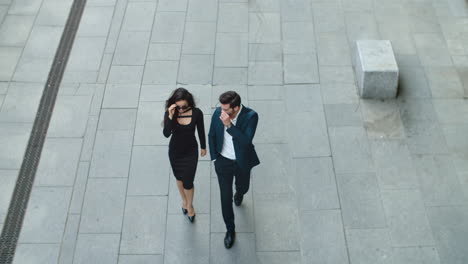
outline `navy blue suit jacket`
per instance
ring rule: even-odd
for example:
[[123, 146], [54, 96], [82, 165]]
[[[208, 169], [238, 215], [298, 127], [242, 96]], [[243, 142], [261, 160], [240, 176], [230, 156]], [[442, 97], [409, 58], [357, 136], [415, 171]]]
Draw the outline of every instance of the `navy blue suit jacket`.
[[[249, 170], [260, 163], [256, 152], [252, 142], [255, 134], [258, 122], [258, 114], [253, 110], [242, 105], [242, 110], [237, 118], [236, 125], [232, 124], [231, 127], [226, 130], [232, 136], [234, 148], [236, 156], [236, 160], [239, 166], [243, 170]], [[218, 107], [214, 112], [212, 117], [209, 134], [208, 135], [211, 160], [215, 160], [220, 154], [222, 150], [224, 138], [224, 125], [220, 119], [221, 111], [221, 107]]]

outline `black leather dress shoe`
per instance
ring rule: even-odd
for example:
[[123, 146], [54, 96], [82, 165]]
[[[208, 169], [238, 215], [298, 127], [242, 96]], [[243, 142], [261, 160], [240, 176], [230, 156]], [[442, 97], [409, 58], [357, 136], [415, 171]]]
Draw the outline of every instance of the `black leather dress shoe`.
[[240, 194], [237, 191], [234, 196], [234, 202], [236, 206], [240, 206], [242, 204], [243, 198], [244, 195]]
[[227, 231], [225, 236], [224, 241], [225, 248], [227, 248], [227, 249], [231, 248], [234, 243], [235, 239], [235, 231]]

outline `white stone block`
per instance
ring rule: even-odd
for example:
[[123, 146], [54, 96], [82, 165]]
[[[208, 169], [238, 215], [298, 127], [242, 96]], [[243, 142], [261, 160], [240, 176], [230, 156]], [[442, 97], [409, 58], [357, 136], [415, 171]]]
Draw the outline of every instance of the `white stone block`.
[[355, 67], [360, 96], [363, 98], [377, 99], [394, 98], [397, 94], [399, 71], [390, 41], [386, 40], [362, 40], [356, 42], [356, 60]]

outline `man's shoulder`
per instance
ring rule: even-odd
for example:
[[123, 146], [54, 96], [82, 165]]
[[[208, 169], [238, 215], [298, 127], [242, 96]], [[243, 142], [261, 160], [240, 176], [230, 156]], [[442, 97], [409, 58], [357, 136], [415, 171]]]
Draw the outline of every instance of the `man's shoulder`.
[[251, 108], [243, 106], [243, 110], [241, 111], [245, 111], [246, 116], [250, 118], [256, 116], [258, 116], [257, 112]]

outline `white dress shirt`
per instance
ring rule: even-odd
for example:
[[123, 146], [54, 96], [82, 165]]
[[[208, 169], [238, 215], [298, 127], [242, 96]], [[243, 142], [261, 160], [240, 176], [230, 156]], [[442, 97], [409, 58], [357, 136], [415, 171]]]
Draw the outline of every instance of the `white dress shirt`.
[[[224, 127], [224, 137], [222, 150], [220, 154], [226, 158], [233, 160], [237, 159], [236, 158], [234, 146], [233, 142], [232, 137], [227, 131], [227, 127], [225, 125]], [[237, 119], [242, 110], [242, 106], [241, 104], [239, 111], [234, 119], [230, 120], [233, 125], [236, 125], [237, 121]]]

